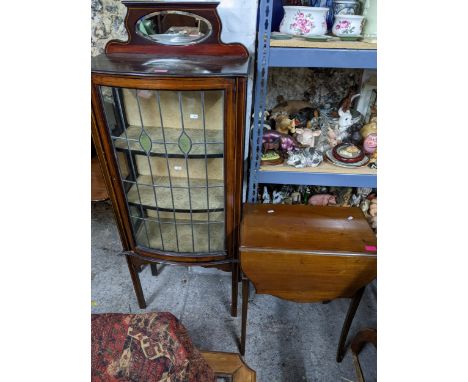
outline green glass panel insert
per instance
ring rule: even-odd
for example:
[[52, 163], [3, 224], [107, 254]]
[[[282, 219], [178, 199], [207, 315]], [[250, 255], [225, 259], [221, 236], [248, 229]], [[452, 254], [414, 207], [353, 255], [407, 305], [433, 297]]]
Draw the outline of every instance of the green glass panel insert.
[[149, 154], [151, 150], [152, 146], [151, 138], [148, 135], [145, 131], [146, 130], [142, 130], [142, 131], [139, 138], [139, 142], [142, 148], [145, 152], [147, 154]]
[[179, 138], [178, 143], [180, 149], [184, 154], [188, 154], [190, 151], [192, 147], [192, 142], [189, 136], [183, 131]]

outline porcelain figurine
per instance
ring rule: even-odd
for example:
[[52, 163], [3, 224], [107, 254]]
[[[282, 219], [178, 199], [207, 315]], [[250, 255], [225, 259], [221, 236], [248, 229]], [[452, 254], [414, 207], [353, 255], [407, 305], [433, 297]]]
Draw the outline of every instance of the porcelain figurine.
[[302, 129], [295, 129], [296, 133], [295, 137], [299, 143], [300, 143], [305, 146], [312, 147], [314, 147], [315, 143], [315, 138], [321, 135], [321, 131], [319, 130], [313, 131], [310, 129], [304, 129], [300, 128]]
[[294, 149], [302, 148], [302, 145], [293, 137], [279, 132], [275, 130], [264, 130], [262, 141], [262, 145], [267, 145], [274, 144], [278, 143], [278, 149], [286, 153]]
[[367, 214], [370, 204], [370, 200], [366, 199], [365, 199], [361, 202], [360, 207], [360, 208], [365, 215]]
[[356, 95], [348, 96], [347, 98], [339, 109], [338, 112], [339, 118], [338, 123], [338, 127], [340, 131], [343, 131], [353, 125], [353, 117], [351, 113], [351, 105], [354, 99], [358, 97], [359, 97], [360, 94], [354, 94]]
[[309, 147], [302, 150], [298, 150], [290, 151], [288, 154], [287, 164], [296, 168], [312, 167], [316, 167], [323, 161], [323, 157], [322, 153], [317, 150]]
[[334, 195], [326, 194], [316, 194], [318, 195], [313, 195], [309, 198], [308, 203], [310, 205], [319, 206], [323, 206], [336, 205], [336, 199]]
[[273, 196], [272, 203], [275, 204], [281, 204], [282, 200], [283, 202], [284, 197], [283, 193], [279, 191], [274, 190], [273, 192]]
[[306, 107], [306, 108], [301, 109], [296, 113], [291, 113], [290, 117], [295, 120], [295, 124], [296, 128], [306, 128], [306, 127], [310, 128], [311, 122], [310, 122], [314, 117], [314, 113], [315, 113], [314, 109], [310, 107]]
[[284, 134], [288, 134], [288, 132], [295, 133], [296, 129], [295, 128], [295, 120], [293, 119], [289, 119], [287, 115], [283, 114], [279, 114], [275, 119], [275, 129], [280, 132]]
[[270, 117], [274, 119], [277, 115], [282, 113], [288, 115], [299, 113], [302, 109], [313, 109], [313, 106], [309, 102], [301, 100], [290, 100], [286, 101], [282, 95], [277, 96], [277, 104], [271, 111]]
[[266, 186], [264, 186], [264, 191], [262, 195], [262, 199], [264, 204], [268, 204], [271, 203], [270, 194], [269, 196], [268, 190]]
[[292, 204], [300, 204], [301, 200], [301, 194], [297, 191], [293, 192], [292, 191], [291, 196]]
[[377, 149], [377, 117], [372, 117], [369, 123], [363, 126], [363, 127], [360, 131], [361, 136], [363, 139], [363, 145], [364, 151], [368, 154], [373, 154]]
[[330, 127], [328, 127], [327, 136], [330, 147], [331, 148], [335, 147], [338, 143], [341, 143], [341, 141], [338, 141], [338, 132], [334, 129]]
[[367, 138], [368, 135], [373, 134], [377, 134], [377, 117], [372, 117], [369, 123], [365, 124], [360, 131], [361, 135], [363, 139]]
[[377, 149], [377, 135], [373, 133], [371, 134], [369, 134], [364, 140], [363, 144], [363, 148], [366, 154], [373, 154]]

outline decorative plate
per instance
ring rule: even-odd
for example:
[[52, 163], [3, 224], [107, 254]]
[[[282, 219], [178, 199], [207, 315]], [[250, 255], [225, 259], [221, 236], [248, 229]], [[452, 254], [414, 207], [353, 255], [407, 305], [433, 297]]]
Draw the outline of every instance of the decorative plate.
[[363, 160], [365, 154], [360, 148], [353, 144], [349, 143], [343, 143], [335, 146], [332, 150], [332, 154], [335, 159], [340, 162], [349, 163], [355, 163]]
[[340, 40], [345, 41], [357, 41], [361, 39], [362, 39], [363, 36], [359, 35], [360, 36], [339, 36]]
[[329, 161], [333, 164], [340, 167], [347, 168], [353, 168], [365, 166], [369, 161], [369, 159], [366, 155], [361, 161], [354, 163], [347, 163], [341, 162], [334, 158], [333, 156], [332, 149], [331, 149], [326, 152], [326, 156]]
[[318, 35], [314, 35], [305, 37], [303, 38], [307, 41], [316, 42], [324, 42], [329, 40], [328, 36]]
[[292, 36], [287, 34], [277, 33], [272, 33], [270, 37], [271, 39], [276, 40], [287, 40], [292, 39]]

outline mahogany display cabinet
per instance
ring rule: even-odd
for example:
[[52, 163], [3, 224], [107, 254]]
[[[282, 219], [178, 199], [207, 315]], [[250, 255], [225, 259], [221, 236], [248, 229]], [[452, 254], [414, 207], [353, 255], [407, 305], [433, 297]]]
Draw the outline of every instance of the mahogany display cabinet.
[[221, 22], [216, 10], [218, 2], [124, 2], [128, 10], [125, 22], [129, 41], [109, 41], [104, 53], [92, 59], [92, 134], [107, 185], [128, 266], [140, 308], [146, 307], [138, 273], [142, 265], [151, 264], [152, 274], [157, 274], [156, 264], [161, 263], [215, 267], [232, 272], [232, 296], [231, 315], [237, 315], [237, 290], [239, 278], [238, 243], [241, 206], [243, 146], [246, 88], [249, 65], [248, 51], [242, 44], [225, 44], [220, 40]]

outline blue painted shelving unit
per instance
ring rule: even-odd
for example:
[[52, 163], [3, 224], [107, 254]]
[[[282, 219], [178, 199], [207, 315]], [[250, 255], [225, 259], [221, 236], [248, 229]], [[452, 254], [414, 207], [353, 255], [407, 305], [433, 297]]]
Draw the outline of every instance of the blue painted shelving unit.
[[323, 48], [270, 47], [270, 42], [273, 8], [277, 7], [273, 0], [259, 0], [258, 33], [254, 104], [254, 124], [250, 160], [248, 192], [248, 201], [256, 203], [257, 199], [258, 183], [337, 186], [358, 187], [377, 187], [377, 173], [358, 169], [340, 169], [324, 163], [316, 168], [297, 169], [287, 166], [271, 166], [264, 169], [260, 168], [263, 128], [263, 117], [266, 106], [268, 67], [306, 67], [329, 68], [352, 68], [377, 69], [377, 49], [345, 49]]

